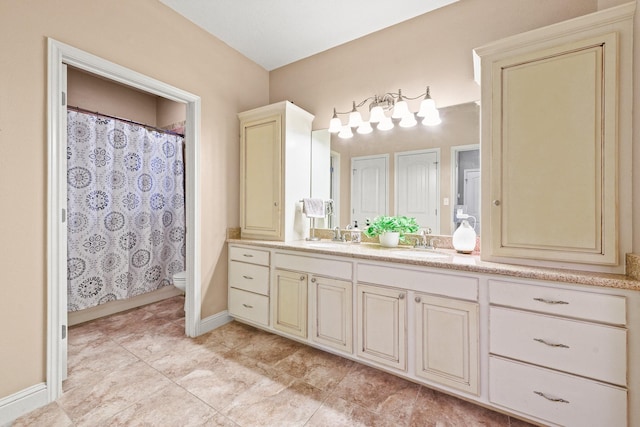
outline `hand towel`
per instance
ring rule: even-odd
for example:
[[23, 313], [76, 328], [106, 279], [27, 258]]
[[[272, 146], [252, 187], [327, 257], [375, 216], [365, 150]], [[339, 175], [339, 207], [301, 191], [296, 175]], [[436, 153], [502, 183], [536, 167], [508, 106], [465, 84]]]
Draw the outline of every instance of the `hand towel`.
[[324, 206], [324, 202], [322, 199], [312, 198], [303, 198], [303, 212], [307, 217], [312, 218], [323, 218], [325, 215]]

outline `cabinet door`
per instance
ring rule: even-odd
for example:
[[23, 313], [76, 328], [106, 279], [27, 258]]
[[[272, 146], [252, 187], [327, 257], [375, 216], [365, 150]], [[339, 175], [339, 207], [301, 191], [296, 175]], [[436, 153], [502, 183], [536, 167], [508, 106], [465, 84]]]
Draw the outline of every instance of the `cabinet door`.
[[489, 213], [490, 247], [483, 245], [482, 252], [488, 255], [609, 265], [618, 264], [617, 197], [617, 40], [615, 32], [604, 35], [513, 55], [491, 64], [493, 103], [491, 107], [491, 141], [483, 141], [483, 170], [490, 182], [485, 205]]
[[417, 294], [415, 298], [416, 304], [415, 318], [416, 322], [416, 367], [415, 371], [417, 376], [454, 388], [475, 394], [479, 394], [478, 381], [478, 342], [479, 338], [478, 323], [478, 303]]
[[312, 325], [311, 330], [312, 341], [341, 350], [352, 354], [352, 283], [346, 281], [326, 278], [318, 276], [312, 276], [310, 280], [310, 301]]
[[243, 122], [241, 128], [241, 194], [241, 232], [243, 237], [271, 238], [276, 239], [280, 238], [282, 233], [281, 221], [282, 181], [282, 154], [281, 115], [276, 115], [260, 120]]
[[357, 311], [357, 340], [358, 344], [357, 355], [384, 365], [406, 371], [406, 292], [402, 290], [359, 284], [357, 284]]
[[307, 274], [280, 270], [275, 270], [275, 278], [272, 291], [272, 324], [275, 329], [297, 336], [307, 338]]

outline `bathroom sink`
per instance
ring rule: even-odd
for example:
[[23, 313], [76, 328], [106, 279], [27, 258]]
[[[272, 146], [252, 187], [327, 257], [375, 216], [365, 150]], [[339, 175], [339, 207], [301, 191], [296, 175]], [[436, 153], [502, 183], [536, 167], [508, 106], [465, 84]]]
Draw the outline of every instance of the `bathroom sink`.
[[306, 243], [305, 244], [306, 247], [317, 248], [343, 248], [349, 244], [347, 242], [329, 241], [311, 241]]
[[393, 251], [393, 255], [411, 258], [427, 259], [436, 258], [448, 258], [450, 255], [434, 250], [424, 249], [401, 249]]

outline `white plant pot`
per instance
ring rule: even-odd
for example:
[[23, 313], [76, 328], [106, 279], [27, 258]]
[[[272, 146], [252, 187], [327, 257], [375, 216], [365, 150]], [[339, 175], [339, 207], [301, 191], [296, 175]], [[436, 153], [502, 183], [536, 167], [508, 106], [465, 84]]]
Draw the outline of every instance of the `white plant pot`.
[[397, 247], [399, 242], [399, 232], [386, 232], [379, 235], [379, 241], [381, 246], [386, 247]]

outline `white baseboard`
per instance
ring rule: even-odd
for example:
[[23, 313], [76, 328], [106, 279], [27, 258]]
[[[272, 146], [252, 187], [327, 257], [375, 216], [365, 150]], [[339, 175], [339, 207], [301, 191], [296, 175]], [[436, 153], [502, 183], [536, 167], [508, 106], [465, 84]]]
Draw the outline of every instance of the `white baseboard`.
[[36, 409], [48, 404], [48, 393], [46, 383], [40, 383], [8, 396], [4, 398], [0, 399], [0, 426], [7, 427], [17, 418]]
[[233, 320], [233, 318], [229, 315], [227, 310], [217, 313], [202, 320], [198, 326], [198, 335], [201, 335], [211, 331]]

